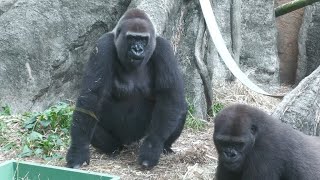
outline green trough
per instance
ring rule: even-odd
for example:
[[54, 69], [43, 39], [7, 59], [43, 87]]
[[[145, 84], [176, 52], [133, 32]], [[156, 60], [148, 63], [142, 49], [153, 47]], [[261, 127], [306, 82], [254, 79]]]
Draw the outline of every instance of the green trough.
[[119, 180], [119, 177], [106, 174], [87, 171], [75, 169], [60, 167], [33, 163], [20, 161], [11, 160], [0, 164], [0, 180]]

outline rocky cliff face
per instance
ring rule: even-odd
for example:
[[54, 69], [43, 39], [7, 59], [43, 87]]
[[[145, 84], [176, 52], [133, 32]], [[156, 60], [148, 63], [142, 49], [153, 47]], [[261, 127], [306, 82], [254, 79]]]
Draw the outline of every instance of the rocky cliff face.
[[297, 72], [296, 79], [296, 83], [298, 83], [304, 78], [312, 73], [320, 64], [320, 34], [319, 36], [320, 28], [320, 4], [319, 2], [307, 7], [306, 8], [304, 14], [304, 18], [302, 26], [300, 30], [299, 41], [299, 55]]
[[[214, 96], [213, 92], [214, 84], [223, 81], [228, 78], [228, 73], [212, 42], [207, 30], [198, 1], [178, 0], [161, 0], [157, 1], [149, 0], [111, 0], [107, 1], [99, 0], [79, 0], [75, 1], [63, 0], [1, 0], [0, 5], [0, 103], [10, 105], [15, 112], [30, 110], [40, 110], [58, 101], [65, 100], [74, 100], [77, 94], [84, 64], [87, 62], [89, 53], [94, 43], [103, 33], [112, 30], [117, 21], [126, 9], [132, 7], [139, 7], [148, 13], [155, 24], [158, 34], [162, 35], [171, 41], [184, 76], [189, 102], [196, 106], [196, 115], [201, 118], [205, 118]], [[241, 12], [241, 36], [240, 40], [242, 45], [239, 62], [242, 69], [248, 74], [250, 78], [264, 87], [278, 86], [278, 64], [276, 44], [276, 33], [272, 1], [254, 1], [244, 0]], [[232, 52], [232, 27], [230, 21], [231, 17], [231, 0], [212, 0], [213, 7], [220, 29], [228, 47]]]
[[112, 29], [116, 22], [129, 5], [129, 1], [122, 1], [114, 0], [109, 1], [97, 0], [93, 1], [89, 0], [72, 1], [64, 0], [19, 0], [3, 3], [7, 6], [0, 8], [5, 10], [0, 17], [0, 100], [1, 104], [9, 104], [14, 111], [39, 110], [59, 100], [71, 99], [75, 99], [81, 78], [83, 66], [87, 60], [93, 44], [98, 37], [107, 31]]

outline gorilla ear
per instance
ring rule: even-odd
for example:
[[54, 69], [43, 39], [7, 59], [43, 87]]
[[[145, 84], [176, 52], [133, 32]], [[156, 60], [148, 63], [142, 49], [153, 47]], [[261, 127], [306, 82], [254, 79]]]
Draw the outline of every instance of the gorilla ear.
[[251, 126], [250, 130], [253, 135], [255, 135], [257, 131], [258, 130], [256, 125], [251, 125]]

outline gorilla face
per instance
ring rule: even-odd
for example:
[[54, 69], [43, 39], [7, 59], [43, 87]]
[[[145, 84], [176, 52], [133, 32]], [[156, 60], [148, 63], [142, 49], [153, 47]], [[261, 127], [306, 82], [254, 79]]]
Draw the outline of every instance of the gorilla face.
[[145, 57], [145, 50], [147, 46], [149, 40], [149, 36], [147, 35], [145, 36], [141, 35], [127, 34], [126, 38], [127, 40], [128, 46], [127, 55], [130, 61], [140, 61], [144, 59]]
[[215, 122], [214, 143], [217, 149], [219, 156], [219, 163], [229, 170], [234, 172], [238, 172], [242, 170], [242, 166], [246, 160], [247, 155], [252, 151], [255, 143], [256, 137], [257, 127], [251, 123], [251, 120], [243, 114], [236, 117], [234, 115], [230, 115], [234, 117], [228, 117], [230, 114], [223, 112], [217, 116]]
[[214, 142], [217, 148], [217, 149], [219, 156], [219, 160], [223, 165], [223, 166], [231, 171], [240, 171], [243, 164], [245, 160], [247, 154], [249, 153], [253, 146], [255, 141], [254, 136], [251, 134], [245, 135], [245, 134], [241, 136], [243, 137], [232, 137], [224, 135], [218, 135], [214, 137]]
[[115, 36], [115, 45], [117, 50], [117, 54], [121, 64], [127, 69], [131, 70], [136, 68], [142, 65], [146, 64], [152, 55], [155, 48], [155, 44], [156, 40], [155, 37], [155, 33], [152, 23], [151, 25], [148, 21], [137, 18], [138, 19], [130, 19], [130, 21], [124, 21], [117, 26]]

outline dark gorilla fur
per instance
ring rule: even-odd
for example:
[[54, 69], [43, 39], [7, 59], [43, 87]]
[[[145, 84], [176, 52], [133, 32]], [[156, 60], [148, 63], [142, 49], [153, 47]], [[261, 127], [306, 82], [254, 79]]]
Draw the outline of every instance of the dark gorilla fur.
[[[73, 115], [73, 123], [71, 129], [71, 144], [66, 157], [68, 167], [80, 167], [85, 161], [88, 165], [90, 159], [89, 150], [89, 144], [109, 154], [120, 149], [124, 145], [145, 138], [140, 148], [138, 163], [145, 168], [151, 168], [157, 164], [162, 152], [173, 152], [170, 147], [180, 135], [185, 122], [187, 107], [184, 94], [183, 80], [179, 71], [172, 47], [168, 41], [161, 37], [156, 36], [154, 27], [146, 13], [137, 9], [131, 9], [124, 14], [113, 31], [105, 34], [98, 40], [96, 46], [91, 54], [84, 76], [80, 93], [76, 105], [76, 110]], [[99, 122], [91, 115], [87, 111], [93, 112], [98, 118]]]
[[228, 107], [222, 110], [215, 119], [214, 141], [218, 154], [218, 166], [216, 176], [216, 180], [320, 180], [320, 138], [316, 137], [308, 136], [292, 128], [260, 110], [246, 105], [235, 104]]

